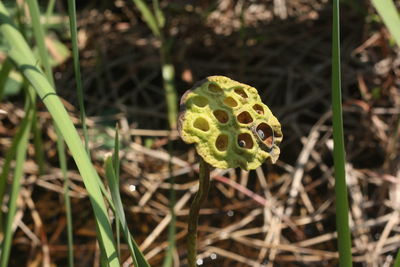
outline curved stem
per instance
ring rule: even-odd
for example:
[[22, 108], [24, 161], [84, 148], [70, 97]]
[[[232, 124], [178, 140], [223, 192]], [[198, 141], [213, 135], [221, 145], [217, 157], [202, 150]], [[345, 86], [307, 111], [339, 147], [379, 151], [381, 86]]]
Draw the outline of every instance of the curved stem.
[[209, 164], [205, 162], [202, 158], [200, 158], [199, 177], [199, 188], [191, 205], [190, 210], [188, 224], [187, 244], [188, 248], [188, 261], [189, 267], [196, 267], [197, 235], [197, 228], [199, 213], [202, 204], [207, 197], [209, 189], [210, 181], [210, 168]]

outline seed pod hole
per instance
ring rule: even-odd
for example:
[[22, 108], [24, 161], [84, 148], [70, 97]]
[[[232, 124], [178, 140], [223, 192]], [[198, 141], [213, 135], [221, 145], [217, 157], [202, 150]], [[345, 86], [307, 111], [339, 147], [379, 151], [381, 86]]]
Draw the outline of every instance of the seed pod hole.
[[238, 135], [238, 146], [242, 148], [251, 149], [253, 146], [254, 145], [253, 140], [250, 134], [246, 133], [242, 133]]
[[272, 129], [268, 124], [264, 123], [260, 123], [257, 127], [256, 129], [256, 133], [260, 139], [268, 148], [272, 148], [272, 147], [274, 144], [274, 134]]
[[209, 124], [207, 120], [201, 117], [200, 117], [196, 119], [193, 124], [194, 127], [205, 132], [209, 130]]
[[256, 105], [253, 105], [253, 108], [258, 114], [263, 115], [264, 115], [264, 110], [262, 106], [258, 104], [254, 104]]
[[224, 99], [223, 103], [226, 105], [230, 107], [236, 107], [238, 104], [236, 100], [231, 97], [228, 97]]
[[224, 123], [228, 122], [229, 118], [229, 116], [227, 112], [223, 110], [215, 110], [213, 113], [215, 117], [220, 123]]
[[236, 88], [235, 87], [234, 92], [244, 98], [248, 98], [248, 96], [244, 90], [243, 88]]
[[223, 134], [220, 134], [217, 138], [215, 143], [216, 147], [219, 151], [226, 151], [227, 149], [229, 140], [227, 135]]
[[244, 111], [240, 113], [237, 117], [238, 122], [245, 124], [247, 124], [253, 122], [253, 120], [249, 112], [245, 111]]
[[210, 83], [208, 86], [209, 91], [210, 91], [214, 93], [222, 93], [223, 91], [218, 85], [214, 83]]
[[207, 98], [206, 98], [202, 96], [195, 96], [193, 99], [193, 104], [199, 107], [205, 107], [208, 103], [208, 102]]

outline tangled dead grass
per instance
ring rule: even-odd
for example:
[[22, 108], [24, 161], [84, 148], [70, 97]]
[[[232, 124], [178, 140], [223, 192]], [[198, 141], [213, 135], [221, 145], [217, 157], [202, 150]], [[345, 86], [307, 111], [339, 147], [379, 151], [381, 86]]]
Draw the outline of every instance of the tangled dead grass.
[[[171, 55], [177, 70], [176, 87], [180, 95], [197, 80], [213, 74], [225, 75], [255, 86], [282, 123], [285, 138], [281, 146], [282, 157], [275, 166], [265, 164], [255, 171], [217, 170], [212, 171], [212, 187], [209, 198], [201, 213], [199, 225], [199, 262], [206, 266], [336, 266], [338, 257], [336, 244], [330, 101], [330, 10], [324, 1], [278, 1], [256, 4], [223, 0], [207, 17], [206, 7], [180, 3], [172, 8], [167, 28], [173, 42]], [[127, 216], [135, 238], [153, 266], [161, 266], [167, 244], [167, 228], [171, 220], [168, 196], [171, 176], [175, 177], [177, 232], [176, 266], [184, 266], [186, 249], [184, 240], [190, 199], [196, 191], [198, 167], [193, 148], [182, 143], [175, 132], [166, 131], [165, 107], [157, 49], [159, 45], [131, 5], [117, 1], [117, 9], [80, 11], [80, 37], [85, 41], [82, 47], [82, 63], [92, 155], [102, 175], [102, 158], [112, 149], [115, 120], [121, 126], [121, 184]], [[344, 120], [347, 161], [347, 179], [349, 194], [353, 260], [361, 266], [390, 266], [400, 245], [399, 205], [400, 201], [400, 146], [399, 142], [400, 86], [400, 54], [398, 48], [390, 45], [388, 33], [382, 26], [365, 22], [365, 18], [350, 8], [343, 11], [342, 40]], [[62, 201], [62, 175], [57, 166], [54, 131], [48, 114], [42, 109], [40, 116], [47, 162], [45, 174], [39, 177], [32, 145], [29, 150], [29, 160], [25, 166], [25, 178], [15, 221], [16, 232], [12, 251], [11, 264], [33, 266], [42, 263], [63, 265], [66, 259], [66, 223]], [[72, 180], [71, 191], [77, 266], [97, 265], [99, 260], [99, 249], [96, 245], [94, 221], [83, 184], [71, 160], [68, 176]], [[0, 146], [3, 156], [23, 114], [21, 107], [9, 102], [0, 107], [7, 112], [0, 124]], [[74, 121], [78, 124], [77, 112], [70, 103], [75, 103], [70, 62], [58, 68], [57, 84]], [[168, 154], [166, 145], [171, 142], [174, 155]], [[127, 259], [129, 252], [122, 245], [122, 256]], [[172, 175], [168, 169], [169, 161], [173, 167]], [[16, 257], [23, 252], [26, 257]]]

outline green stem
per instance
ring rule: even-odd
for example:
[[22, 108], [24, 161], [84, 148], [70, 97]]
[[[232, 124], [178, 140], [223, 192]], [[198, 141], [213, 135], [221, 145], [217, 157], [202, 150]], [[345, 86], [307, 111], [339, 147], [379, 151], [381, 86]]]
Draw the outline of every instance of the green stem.
[[11, 60], [8, 58], [7, 57], [5, 61], [3, 61], [2, 67], [0, 71], [0, 102], [2, 99], [4, 94], [5, 88], [6, 83], [8, 79], [8, 77], [13, 67]]
[[333, 153], [334, 159], [335, 181], [336, 213], [336, 223], [338, 235], [339, 265], [348, 267], [352, 267], [351, 237], [349, 228], [348, 207], [348, 196], [346, 184], [345, 167], [345, 157], [343, 131], [342, 109], [341, 86], [340, 63], [340, 45], [339, 12], [339, 0], [333, 0], [333, 18], [332, 41], [332, 100], [333, 122], [333, 132], [334, 146]]
[[[69, 116], [51, 84], [37, 65], [37, 62], [30, 48], [21, 34], [14, 25], [2, 1], [0, 0], [0, 33], [5, 42], [11, 44], [7, 53], [10, 58], [34, 88], [52, 116], [57, 125], [60, 129], [70, 150], [81, 175], [88, 193], [93, 209], [96, 220], [96, 224], [99, 230], [99, 239], [105, 249], [106, 256], [110, 267], [114, 267], [120, 266], [115, 247], [113, 235], [110, 223], [108, 219], [107, 208], [100, 190], [105, 190], [103, 183], [99, 183], [100, 179], [83, 146], [80, 138]], [[110, 207], [114, 209], [111, 200]], [[0, 266], [7, 266], [1, 264]], [[105, 196], [109, 199], [108, 195]]]
[[164, 15], [163, 15], [157, 0], [153, 0], [154, 13], [147, 5], [146, 1], [140, 0], [132, 0], [141, 13], [143, 17], [143, 19], [156, 37], [160, 40], [161, 44], [160, 52], [162, 76], [163, 80], [163, 86], [165, 90], [165, 95], [167, 107], [167, 116], [170, 129], [176, 129], [177, 125], [177, 118], [178, 110], [177, 106], [178, 101], [177, 94], [175, 89], [174, 82], [175, 72], [174, 67], [169, 57], [170, 45], [167, 41], [162, 30], [164, 26]]
[[177, 105], [178, 101], [174, 83], [175, 75], [175, 70], [174, 66], [170, 61], [169, 54], [169, 50], [163, 35], [160, 36], [161, 44], [160, 53], [162, 72], [163, 84], [165, 92], [165, 96], [167, 107], [167, 114], [169, 126], [171, 130], [176, 129], [177, 125], [177, 120], [178, 114]]
[[400, 267], [400, 249], [399, 249], [394, 263], [393, 267]]
[[[72, 215], [69, 194], [69, 184], [67, 176], [67, 163], [64, 140], [61, 132], [54, 121], [53, 123], [55, 126], [57, 138], [57, 148], [59, 159], [64, 181], [64, 195], [67, 223], [68, 256], [68, 266], [73, 267], [73, 246], [72, 223]], [[53, 87], [55, 86], [53, 76], [49, 55], [45, 43], [45, 31], [43, 26], [40, 22], [40, 12], [37, 0], [27, 0], [28, 5], [32, 19], [32, 23], [35, 39], [38, 47], [40, 60], [44, 68], [46, 76]], [[39, 174], [43, 174], [44, 158], [44, 154], [40, 130], [38, 124], [34, 122], [33, 127], [35, 135], [35, 146], [36, 156], [39, 167]], [[35, 111], [35, 121], [37, 120]]]
[[47, 28], [48, 27], [50, 23], [50, 17], [53, 13], [55, 4], [55, 0], [49, 0], [47, 6], [45, 16], [46, 20], [45, 24]]
[[34, 141], [35, 153], [35, 159], [37, 163], [38, 167], [38, 172], [39, 176], [43, 175], [45, 167], [45, 153], [43, 147], [43, 139], [42, 139], [40, 123], [39, 118], [37, 112], [37, 107], [34, 107], [34, 112], [33, 119], [32, 130], [34, 137], [33, 136]]
[[20, 126], [18, 135], [21, 136], [16, 145], [16, 160], [13, 180], [12, 181], [10, 197], [9, 201], [8, 212], [5, 224], [4, 233], [4, 237], [2, 241], [2, 249], [0, 257], [0, 266], [8, 266], [11, 248], [11, 243], [13, 234], [12, 225], [14, 221], [14, 217], [16, 213], [17, 207], [17, 201], [20, 191], [22, 180], [24, 176], [23, 170], [23, 166], [25, 162], [26, 158], [30, 130], [34, 112], [33, 104], [35, 97], [33, 90], [29, 89], [27, 91], [27, 102], [25, 110], [27, 114]]
[[173, 266], [173, 255], [176, 250], [176, 215], [175, 211], [176, 197], [176, 193], [174, 188], [175, 182], [175, 177], [173, 174], [172, 153], [173, 149], [172, 144], [172, 140], [169, 140], [168, 143], [169, 162], [168, 167], [170, 179], [169, 200], [170, 201], [169, 205], [171, 217], [171, 221], [169, 225], [168, 232], [168, 246], [162, 267], [168, 267]]
[[63, 184], [64, 194], [64, 201], [65, 209], [67, 224], [67, 232], [68, 254], [68, 266], [73, 267], [74, 265], [73, 235], [72, 216], [71, 203], [69, 194], [70, 190], [69, 187], [70, 183], [69, 179], [67, 175], [67, 163], [65, 147], [64, 139], [59, 128], [54, 123], [55, 131], [56, 129], [56, 134], [60, 140], [56, 142], [61, 171], [62, 171], [62, 176], [64, 180], [64, 186]]
[[202, 204], [206, 199], [208, 194], [210, 183], [210, 166], [200, 157], [199, 178], [199, 188], [191, 205], [190, 210], [188, 224], [188, 233], [187, 237], [188, 255], [188, 261], [189, 267], [196, 267], [197, 235], [197, 229], [199, 213]]
[[68, 11], [70, 26], [71, 38], [73, 54], [73, 61], [75, 76], [75, 82], [76, 80], [78, 98], [80, 114], [80, 118], [82, 125], [84, 139], [85, 149], [89, 155], [89, 146], [88, 144], [89, 140], [88, 133], [86, 123], [86, 115], [84, 106], [82, 81], [80, 68], [79, 61], [79, 56], [78, 39], [77, 34], [76, 11], [76, 5], [75, 0], [68, 0]]

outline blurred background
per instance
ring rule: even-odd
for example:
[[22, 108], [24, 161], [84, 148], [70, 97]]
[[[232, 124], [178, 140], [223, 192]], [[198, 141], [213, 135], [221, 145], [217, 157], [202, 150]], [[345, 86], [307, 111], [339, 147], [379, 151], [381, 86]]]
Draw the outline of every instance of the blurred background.
[[[266, 163], [255, 171], [227, 170], [214, 170], [210, 193], [199, 218], [199, 266], [338, 266], [335, 221], [331, 107], [331, 40], [332, 2], [324, 0], [208, 1], [160, 0], [159, 21], [163, 22], [158, 35], [132, 0], [77, 1], [78, 36], [83, 86], [91, 153], [100, 174], [104, 176], [103, 157], [114, 148], [114, 130], [117, 122], [121, 130], [121, 192], [127, 218], [132, 234], [152, 266], [162, 266], [168, 244], [168, 228], [171, 222], [170, 209], [170, 177], [175, 176], [174, 188], [176, 201], [176, 249], [173, 254], [175, 266], [185, 266], [186, 249], [185, 240], [188, 210], [197, 180], [196, 166], [197, 160], [193, 146], [184, 144], [169, 124], [162, 69], [171, 71], [169, 86], [176, 92], [177, 100], [198, 81], [212, 75], [223, 75], [257, 88], [261, 97], [281, 123], [284, 137], [279, 161], [274, 165]], [[399, 142], [400, 86], [400, 51], [370, 1], [345, 1], [341, 2], [341, 31], [342, 87], [347, 179], [350, 209], [349, 215], [353, 241], [352, 249], [355, 266], [391, 266], [400, 244], [400, 228], [398, 212], [400, 201], [400, 146]], [[45, 170], [41, 176], [34, 157], [33, 146], [29, 148], [22, 189], [14, 224], [15, 230], [9, 266], [66, 266], [67, 259], [66, 222], [63, 200], [63, 181], [58, 162], [55, 141], [56, 135], [45, 107], [39, 102], [39, 115], [43, 141]], [[55, 1], [54, 11], [47, 16], [46, 45], [51, 56], [57, 91], [78, 128], [80, 123], [68, 25], [66, 1]], [[76, 266], [99, 266], [99, 249], [96, 243], [95, 221], [87, 194], [73, 160], [68, 158], [68, 176], [71, 180], [71, 201]], [[7, 113], [0, 118], [0, 164], [23, 115], [22, 78], [16, 71], [7, 81], [1, 106]], [[128, 247], [121, 245], [121, 259], [129, 259]], [[40, 1], [41, 10], [46, 13], [48, 1]], [[14, 1], [4, 1], [12, 10]], [[0, 63], [5, 59], [4, 54], [0, 53]]]

